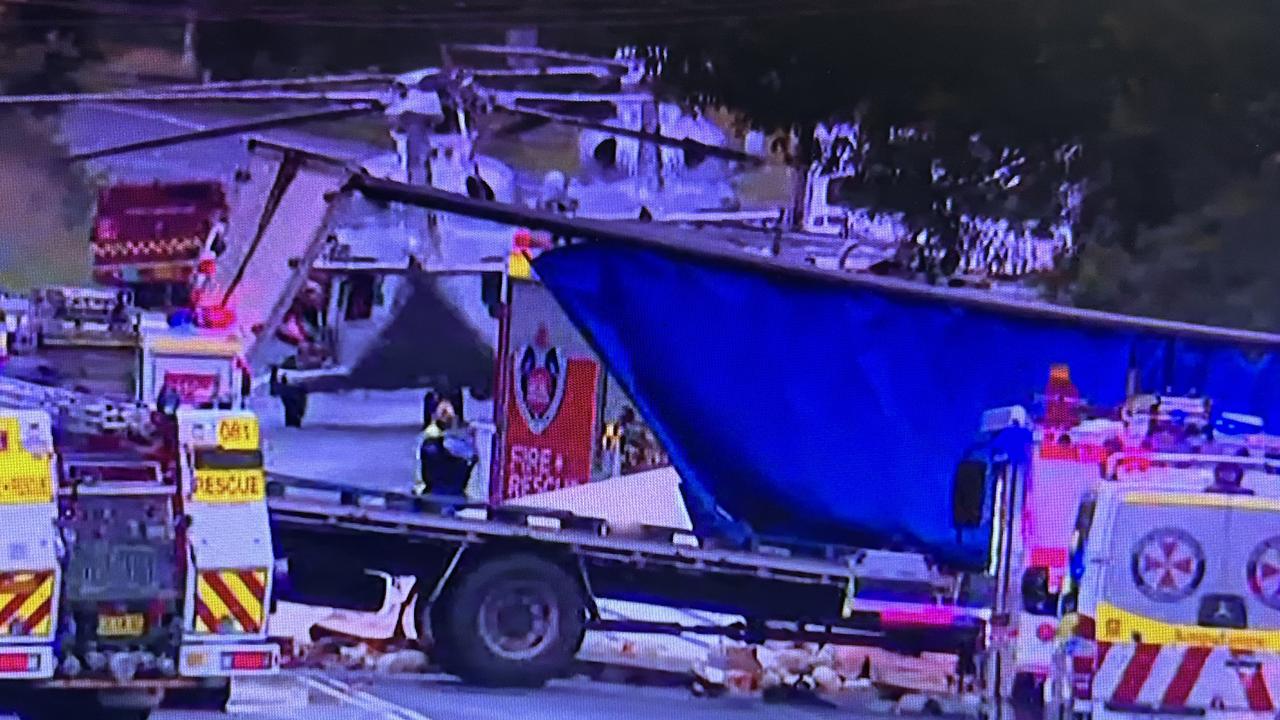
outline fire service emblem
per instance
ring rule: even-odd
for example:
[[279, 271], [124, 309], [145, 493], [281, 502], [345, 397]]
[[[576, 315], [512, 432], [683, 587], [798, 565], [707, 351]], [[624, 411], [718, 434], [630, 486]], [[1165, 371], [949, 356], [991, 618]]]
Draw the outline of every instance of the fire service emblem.
[[551, 345], [547, 326], [541, 326], [537, 331], [534, 342], [519, 352], [516, 367], [516, 399], [521, 413], [530, 430], [537, 435], [543, 433], [556, 416], [562, 402], [566, 384], [566, 364], [559, 350]]

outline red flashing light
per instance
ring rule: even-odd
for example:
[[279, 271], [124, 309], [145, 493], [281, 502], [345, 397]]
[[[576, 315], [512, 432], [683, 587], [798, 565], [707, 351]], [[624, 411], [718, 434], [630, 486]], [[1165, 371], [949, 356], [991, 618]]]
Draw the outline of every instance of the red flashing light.
[[196, 312], [196, 323], [199, 327], [215, 329], [226, 329], [234, 323], [235, 317], [235, 312], [226, 306], [217, 305], [201, 307]]
[[1030, 565], [1034, 567], [1057, 568], [1066, 568], [1068, 561], [1068, 552], [1066, 547], [1037, 547], [1032, 549], [1030, 556]]
[[514, 233], [513, 242], [513, 247], [517, 250], [529, 250], [532, 246], [533, 239], [532, 234], [528, 229], [520, 228]]
[[896, 626], [900, 627], [909, 626], [930, 626], [937, 627], [953, 625], [956, 619], [956, 613], [948, 608], [930, 608], [922, 610], [909, 610], [887, 609], [880, 612], [880, 624], [887, 627]]
[[1049, 642], [1054, 639], [1056, 632], [1056, 627], [1051, 623], [1041, 623], [1036, 630], [1036, 637], [1043, 642]]
[[513, 234], [513, 249], [518, 252], [525, 252], [535, 249], [549, 249], [551, 245], [550, 237], [541, 233], [536, 234], [525, 228], [520, 228]]

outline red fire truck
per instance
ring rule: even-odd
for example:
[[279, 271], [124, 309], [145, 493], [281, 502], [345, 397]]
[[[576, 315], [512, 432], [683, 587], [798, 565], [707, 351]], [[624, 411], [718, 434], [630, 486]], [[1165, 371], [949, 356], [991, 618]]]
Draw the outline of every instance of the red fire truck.
[[214, 180], [175, 183], [115, 184], [102, 189], [99, 194], [91, 239], [95, 282], [107, 285], [132, 288], [140, 307], [163, 307], [186, 304], [188, 286], [200, 254], [227, 213], [226, 195], [221, 184]]

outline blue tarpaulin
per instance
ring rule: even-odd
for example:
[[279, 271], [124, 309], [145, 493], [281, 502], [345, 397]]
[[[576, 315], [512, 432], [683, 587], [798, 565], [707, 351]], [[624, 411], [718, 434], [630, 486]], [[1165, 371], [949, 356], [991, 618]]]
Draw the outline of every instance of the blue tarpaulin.
[[1123, 401], [1128, 368], [1136, 366], [1149, 390], [1198, 390], [1221, 398], [1226, 409], [1279, 418], [1280, 365], [1270, 347], [1243, 351], [1238, 343], [1199, 338], [1184, 340], [1168, 329], [1005, 311], [987, 304], [960, 303], [918, 293], [892, 291], [873, 282], [815, 278], [658, 247], [596, 241], [544, 252], [534, 269], [648, 419], [682, 477], [690, 510], [703, 531], [747, 526], [754, 532], [816, 541], [922, 549], [947, 562], [976, 568], [986, 560], [989, 531], [969, 532], [960, 541], [952, 524], [951, 481], [954, 468], [975, 436], [981, 412], [992, 407], [1027, 403], [1046, 386], [1050, 364], [1067, 363], [1083, 397], [1097, 404]]

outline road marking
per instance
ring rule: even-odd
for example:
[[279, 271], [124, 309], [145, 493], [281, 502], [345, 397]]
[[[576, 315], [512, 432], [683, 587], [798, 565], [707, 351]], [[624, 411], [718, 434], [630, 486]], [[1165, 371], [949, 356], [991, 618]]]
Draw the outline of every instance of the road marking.
[[141, 119], [157, 121], [195, 131], [207, 130], [208, 126], [158, 111], [142, 108], [118, 105], [94, 103], [91, 108], [96, 110], [126, 115]]
[[322, 693], [346, 703], [377, 714], [381, 720], [431, 720], [431, 718], [416, 711], [399, 705], [354, 687], [347, 683], [327, 676], [304, 676], [300, 679], [310, 687]]

